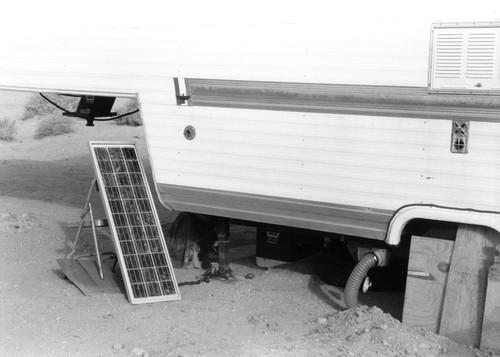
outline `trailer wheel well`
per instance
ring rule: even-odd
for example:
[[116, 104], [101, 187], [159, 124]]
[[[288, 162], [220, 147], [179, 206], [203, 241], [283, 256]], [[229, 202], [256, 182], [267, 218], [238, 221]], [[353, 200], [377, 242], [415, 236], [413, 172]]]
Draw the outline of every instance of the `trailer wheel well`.
[[446, 207], [431, 205], [409, 205], [401, 208], [396, 212], [390, 222], [387, 230], [386, 243], [393, 246], [398, 246], [405, 233], [412, 227], [419, 223], [428, 222], [443, 222], [450, 225], [466, 224], [483, 226], [488, 227], [500, 233], [500, 212], [492, 211], [480, 211], [476, 210]]
[[407, 258], [409, 254], [411, 239], [412, 236], [416, 236], [425, 237], [448, 240], [454, 240], [459, 223], [455, 222], [441, 221], [428, 219], [414, 218], [407, 223], [403, 228], [399, 244], [391, 250], [393, 256], [398, 256]]

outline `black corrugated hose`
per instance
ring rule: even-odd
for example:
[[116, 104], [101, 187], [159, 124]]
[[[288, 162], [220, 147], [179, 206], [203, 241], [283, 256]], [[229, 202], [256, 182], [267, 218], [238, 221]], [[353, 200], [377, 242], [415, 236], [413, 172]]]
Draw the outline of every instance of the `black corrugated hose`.
[[355, 267], [351, 273], [345, 287], [344, 294], [344, 301], [347, 308], [351, 308], [357, 306], [358, 302], [358, 292], [361, 284], [365, 278], [369, 270], [374, 267], [378, 266], [378, 259], [376, 255], [372, 253], [369, 253], [362, 258]]

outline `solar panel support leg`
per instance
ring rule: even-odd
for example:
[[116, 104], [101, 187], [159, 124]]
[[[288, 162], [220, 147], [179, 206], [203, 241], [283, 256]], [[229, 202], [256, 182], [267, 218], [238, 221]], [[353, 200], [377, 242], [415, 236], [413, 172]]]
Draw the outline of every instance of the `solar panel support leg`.
[[78, 242], [81, 234], [82, 229], [84, 225], [85, 217], [90, 214], [91, 223], [94, 242], [96, 253], [97, 264], [99, 272], [100, 278], [104, 280], [102, 267], [100, 258], [100, 254], [98, 245], [94, 219], [90, 200], [93, 192], [97, 186], [97, 181], [95, 177], [91, 183], [86, 199], [84, 210], [80, 217], [80, 221], [76, 235], [74, 240], [72, 243], [72, 248], [68, 255], [67, 254], [67, 259], [72, 259], [76, 251]]
[[101, 263], [101, 259], [99, 250], [96, 232], [94, 219], [93, 214], [92, 207], [90, 202], [88, 202], [88, 206], [92, 225], [92, 230], [95, 248], [96, 254], [97, 264], [101, 280], [103, 280], [104, 279], [102, 267]]
[[86, 199], [84, 207], [84, 210], [80, 217], [80, 221], [76, 234], [74, 241], [71, 243], [72, 247], [72, 249], [67, 256], [67, 259], [72, 259], [74, 254], [75, 254], [77, 246], [81, 233], [82, 229], [84, 225], [85, 218], [89, 211], [89, 203], [93, 192], [95, 188], [97, 183], [96, 178], [93, 178]]

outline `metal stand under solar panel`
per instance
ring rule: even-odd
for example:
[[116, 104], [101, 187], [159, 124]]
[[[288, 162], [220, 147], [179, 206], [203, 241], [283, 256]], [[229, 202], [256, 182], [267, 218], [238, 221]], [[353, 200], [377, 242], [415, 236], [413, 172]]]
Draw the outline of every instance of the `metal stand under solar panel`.
[[98, 185], [108, 220], [112, 238], [129, 301], [133, 304], [166, 301], [180, 299], [180, 295], [167, 248], [160, 222], [142, 164], [136, 152], [134, 144], [122, 143], [89, 142]]
[[[121, 283], [116, 280], [112, 270], [106, 264], [102, 264], [104, 254], [100, 254], [97, 238], [96, 227], [101, 227], [108, 226], [107, 220], [98, 220], [94, 219], [93, 210], [90, 200], [93, 192], [98, 189], [97, 180], [94, 178], [91, 183], [85, 203], [84, 209], [79, 221], [66, 223], [69, 228], [78, 228], [75, 239], [67, 245], [73, 247], [64, 259], [56, 259], [64, 275], [76, 285], [85, 295], [116, 294], [122, 294]], [[93, 235], [96, 260], [88, 259], [93, 255], [82, 255], [75, 257], [76, 252], [83, 227], [91, 227]], [[90, 221], [85, 218], [90, 215]], [[106, 279], [103, 278], [106, 274]]]
[[91, 202], [90, 203], [91, 196], [94, 190], [97, 186], [97, 180], [94, 178], [89, 189], [86, 200], [83, 213], [80, 217], [80, 221], [76, 235], [75, 239], [72, 245], [72, 249], [67, 256], [68, 260], [72, 259], [76, 251], [78, 242], [81, 234], [82, 229], [85, 223], [85, 219], [87, 215], [90, 215], [90, 221], [92, 229], [94, 243], [96, 255], [96, 260], [100, 278], [102, 281], [104, 278], [103, 271], [97, 238], [96, 229], [96, 225], [93, 214]]

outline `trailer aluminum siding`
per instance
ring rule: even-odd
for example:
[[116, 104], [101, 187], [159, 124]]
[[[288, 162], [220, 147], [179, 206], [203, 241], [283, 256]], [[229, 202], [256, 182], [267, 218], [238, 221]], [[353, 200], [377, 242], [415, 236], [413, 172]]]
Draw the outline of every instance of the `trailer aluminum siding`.
[[[282, 24], [104, 29], [1, 32], [0, 88], [50, 92], [139, 97], [157, 191], [164, 205], [172, 209], [384, 240], [388, 225], [396, 211], [408, 205], [431, 205], [496, 213], [500, 211], [500, 98], [494, 91], [481, 94], [428, 94], [431, 23], [436, 19], [465, 17], [449, 11], [409, 21], [340, 22], [327, 24]], [[453, 122], [456, 118], [469, 122], [468, 152], [463, 154], [450, 153], [450, 144]], [[176, 78], [193, 91], [190, 105], [177, 105]], [[197, 135], [189, 141], [183, 133], [190, 125]], [[427, 104], [428, 98], [442, 98], [436, 103]], [[499, 65], [494, 74], [500, 80]], [[411, 101], [399, 100], [398, 94]], [[499, 36], [496, 52], [500, 51]]]

